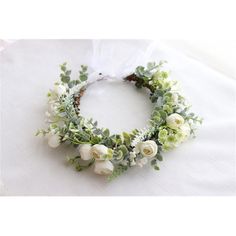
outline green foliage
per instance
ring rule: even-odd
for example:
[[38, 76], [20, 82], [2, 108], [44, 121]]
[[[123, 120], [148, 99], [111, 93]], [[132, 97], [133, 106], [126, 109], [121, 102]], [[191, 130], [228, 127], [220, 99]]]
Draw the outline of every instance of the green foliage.
[[108, 175], [108, 179], [109, 181], [113, 180], [125, 172], [128, 168], [127, 166], [119, 165], [114, 169], [114, 170], [112, 174], [109, 176]]
[[74, 166], [77, 172], [78, 170], [79, 172], [87, 169], [92, 166], [95, 160], [93, 159], [89, 161], [85, 161], [81, 160], [81, 157], [79, 156], [77, 156], [73, 158], [69, 158], [68, 163], [69, 164]]
[[61, 72], [60, 77], [62, 82], [64, 83], [68, 83], [70, 82], [70, 78], [71, 70], [67, 70], [67, 64], [66, 62], [64, 63], [61, 65], [60, 64]]
[[158, 64], [157, 64], [154, 62], [150, 62], [147, 64], [147, 68], [145, 69], [146, 68], [142, 66], [138, 66], [135, 71], [135, 75], [140, 78], [144, 78], [143, 79], [152, 77], [154, 73], [160, 69], [163, 65], [165, 62], [166, 61], [162, 61]]
[[81, 82], [83, 82], [87, 80], [88, 79], [87, 66], [81, 65], [81, 70], [79, 72], [80, 75], [79, 76]]

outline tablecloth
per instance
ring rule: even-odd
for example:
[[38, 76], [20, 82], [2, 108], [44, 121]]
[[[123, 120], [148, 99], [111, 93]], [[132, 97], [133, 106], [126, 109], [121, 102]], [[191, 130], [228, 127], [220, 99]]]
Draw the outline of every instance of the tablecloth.
[[[193, 195], [236, 195], [236, 152], [235, 148], [236, 132], [236, 83], [233, 79], [210, 68], [200, 61], [194, 60], [180, 51], [171, 48], [161, 41], [139, 40], [19, 40], [0, 52], [1, 105], [1, 195], [72, 195], [85, 196], [156, 195], [160, 196]], [[184, 93], [191, 104], [193, 111], [203, 117], [204, 121], [197, 134], [197, 138], [190, 140], [183, 144], [179, 148], [164, 154], [164, 161], [160, 163], [160, 171], [155, 171], [149, 166], [133, 168], [110, 183], [104, 177], [95, 175], [92, 170], [77, 172], [65, 163], [65, 156], [74, 150], [63, 147], [56, 149], [50, 149], [47, 145], [45, 140], [34, 136], [35, 132], [38, 128], [45, 127], [44, 118], [47, 91], [59, 77], [59, 69], [58, 65], [66, 61], [73, 71], [72, 78], [76, 78], [80, 64], [89, 64], [92, 70], [99, 71], [118, 79], [113, 82], [100, 82], [90, 88], [82, 99], [81, 110], [85, 116], [94, 116], [102, 127], [109, 127], [114, 132], [128, 131], [135, 127], [141, 128], [146, 125], [152, 107], [144, 91], [138, 91], [132, 86], [118, 80], [133, 70], [136, 66], [153, 60], [157, 61], [163, 59], [168, 61], [166, 68], [171, 70], [171, 78], [178, 80]]]

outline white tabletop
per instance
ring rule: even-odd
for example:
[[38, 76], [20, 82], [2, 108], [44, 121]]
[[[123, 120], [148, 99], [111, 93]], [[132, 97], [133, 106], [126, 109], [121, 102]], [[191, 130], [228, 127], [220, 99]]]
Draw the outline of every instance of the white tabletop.
[[[1, 103], [1, 177], [2, 183], [1, 190], [3, 195], [151, 195], [232, 195], [236, 193], [235, 161], [236, 157], [235, 142], [235, 128], [236, 82], [232, 79], [211, 69], [200, 62], [192, 59], [160, 42], [140, 41], [131, 40], [117, 41], [63, 40], [22, 40], [14, 43], [0, 53]], [[89, 88], [82, 100], [81, 110], [84, 115], [96, 118], [102, 127], [108, 127], [114, 132], [128, 131], [135, 127], [139, 128], [145, 126], [152, 107], [145, 93], [118, 80], [125, 74], [134, 69], [136, 65], [163, 58], [169, 62], [167, 67], [171, 69], [171, 77], [180, 81], [185, 95], [193, 106], [193, 111], [204, 118], [204, 122], [199, 131], [196, 139], [188, 141], [175, 150], [164, 154], [164, 160], [160, 165], [160, 171], [155, 171], [149, 166], [142, 168], [134, 167], [112, 182], [107, 182], [104, 177], [95, 175], [92, 170], [77, 173], [72, 167], [65, 165], [65, 157], [68, 152], [68, 147], [61, 147], [57, 149], [50, 149], [42, 138], [34, 137], [35, 132], [38, 128], [45, 127], [44, 120], [44, 114], [46, 106], [46, 94], [48, 90], [59, 77], [59, 65], [66, 60], [74, 71], [71, 76], [75, 77], [80, 65], [85, 64], [91, 65], [92, 69], [116, 77], [118, 81], [112, 82], [100, 82], [93, 85]]]

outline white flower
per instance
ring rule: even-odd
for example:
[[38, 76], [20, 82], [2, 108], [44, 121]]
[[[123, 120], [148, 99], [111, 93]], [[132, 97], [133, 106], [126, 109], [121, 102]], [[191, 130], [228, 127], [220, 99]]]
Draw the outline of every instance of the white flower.
[[113, 164], [110, 161], [106, 160], [104, 161], [95, 161], [94, 170], [95, 173], [97, 174], [104, 175], [108, 175], [112, 173], [114, 168]]
[[91, 159], [92, 158], [91, 151], [91, 144], [83, 144], [79, 145], [79, 148], [78, 148], [81, 159], [86, 161]]
[[179, 129], [180, 129], [182, 136], [183, 134], [183, 139], [186, 140], [190, 135], [191, 129], [188, 123], [187, 122], [185, 123], [182, 125], [181, 125]]
[[130, 159], [133, 159], [131, 160], [135, 159], [136, 155], [136, 154], [137, 153], [133, 152], [128, 153], [130, 154]]
[[179, 97], [177, 93], [173, 93], [172, 96], [173, 101], [176, 106], [178, 103], [178, 97]]
[[92, 146], [91, 150], [91, 154], [94, 159], [99, 160], [104, 160], [104, 155], [107, 155], [108, 153], [108, 148], [106, 146], [98, 144], [94, 144], [96, 145]]
[[47, 137], [48, 137], [48, 145], [53, 148], [55, 148], [59, 146], [60, 144], [60, 138], [59, 134], [51, 133], [49, 133]]
[[135, 166], [136, 164], [135, 160], [132, 160], [130, 164], [130, 166]]
[[138, 166], [141, 167], [142, 167], [148, 163], [148, 159], [145, 157], [143, 157], [143, 158], [137, 161]]
[[54, 91], [59, 97], [66, 93], [67, 87], [65, 85], [61, 84], [55, 84], [54, 87]]
[[151, 158], [153, 157], [157, 154], [158, 148], [158, 147], [155, 141], [151, 140], [146, 140], [148, 141], [138, 143], [135, 148], [135, 152], [138, 153], [140, 152], [144, 158], [145, 157]]
[[174, 113], [172, 114], [166, 118], [167, 126], [172, 129], [177, 129], [184, 124], [184, 118], [180, 115], [176, 113]]

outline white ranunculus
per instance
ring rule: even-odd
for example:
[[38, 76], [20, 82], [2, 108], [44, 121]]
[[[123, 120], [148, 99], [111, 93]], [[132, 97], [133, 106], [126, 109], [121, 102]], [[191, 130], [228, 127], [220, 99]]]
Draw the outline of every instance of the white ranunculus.
[[113, 163], [112, 165], [111, 161], [107, 160], [101, 161], [96, 160], [94, 166], [94, 172], [97, 174], [104, 175], [108, 175], [112, 173], [114, 168]]
[[144, 158], [145, 157], [151, 158], [153, 157], [157, 154], [158, 148], [158, 147], [155, 141], [151, 140], [146, 140], [148, 141], [141, 142], [137, 144], [135, 148], [135, 152], [138, 153], [140, 152]]
[[92, 158], [91, 151], [91, 144], [83, 144], [79, 145], [79, 148], [78, 148], [81, 159], [86, 161], [91, 159]]
[[51, 133], [49, 134], [48, 135], [48, 144], [50, 147], [55, 148], [59, 146], [60, 144], [60, 138], [59, 134]]
[[91, 150], [91, 154], [94, 159], [99, 160], [104, 160], [104, 155], [107, 155], [108, 153], [108, 148], [106, 146], [98, 144], [94, 144], [96, 145], [92, 146]]
[[185, 124], [181, 125], [179, 129], [180, 129], [182, 136], [183, 134], [183, 139], [186, 140], [190, 135], [191, 129], [188, 123], [183, 123]]
[[147, 141], [141, 143], [139, 147], [140, 147], [140, 152], [142, 155], [142, 156], [151, 158], [155, 156], [157, 154], [158, 148], [158, 147], [155, 141], [151, 140], [147, 140]]
[[59, 97], [66, 93], [67, 87], [65, 85], [61, 84], [56, 84], [54, 87], [54, 91]]
[[176, 113], [172, 113], [174, 114], [169, 115], [166, 119], [167, 126], [172, 129], [177, 129], [184, 124], [184, 118], [180, 115]]

